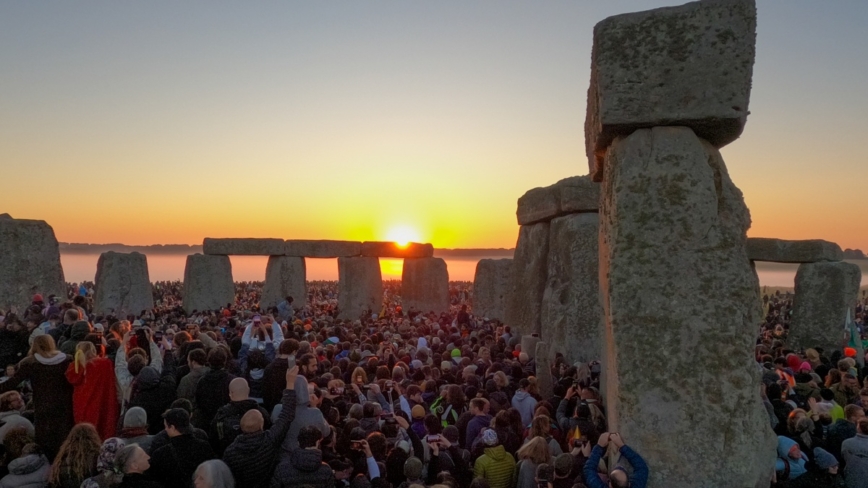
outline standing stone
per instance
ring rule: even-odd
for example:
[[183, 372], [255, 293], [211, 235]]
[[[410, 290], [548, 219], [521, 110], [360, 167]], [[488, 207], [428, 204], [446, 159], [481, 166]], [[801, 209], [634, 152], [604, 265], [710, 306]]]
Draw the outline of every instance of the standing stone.
[[585, 126], [586, 146], [591, 176], [596, 181], [602, 181], [603, 157], [614, 136], [629, 134], [638, 128], [660, 126], [685, 126], [718, 148], [738, 138], [746, 122], [755, 54], [756, 24], [755, 0], [717, 0], [692, 2], [683, 5], [613, 16], [598, 23], [594, 28], [591, 71]]
[[551, 221], [549, 245], [547, 282], [543, 298], [541, 328], [541, 337], [557, 352], [562, 352], [569, 363], [597, 360], [602, 359], [603, 337], [602, 311], [599, 296], [599, 215], [594, 212], [560, 217]]
[[101, 254], [98, 261], [95, 279], [95, 286], [94, 309], [97, 314], [110, 314], [120, 318], [130, 314], [138, 316], [144, 310], [148, 310], [154, 307], [153, 293], [150, 282], [146, 256], [137, 252], [127, 253], [121, 253], [110, 251]]
[[820, 262], [800, 265], [795, 278], [795, 291], [788, 343], [788, 347], [795, 349], [821, 347], [826, 351], [841, 349], [844, 340], [849, 339], [849, 331], [845, 329], [848, 308], [851, 319], [855, 317], [855, 307], [858, 296], [861, 279], [861, 271], [858, 265], [845, 262]]
[[433, 312], [440, 313], [449, 311], [449, 280], [446, 262], [441, 258], [405, 258], [403, 262], [401, 298], [403, 308], [407, 310], [415, 310], [424, 313]]
[[375, 257], [340, 257], [338, 261], [339, 281], [338, 286], [339, 318], [354, 320], [359, 318], [368, 311], [379, 314], [383, 304], [383, 287], [379, 259]]
[[551, 353], [547, 343], [541, 341], [536, 344], [535, 357], [535, 373], [540, 396], [544, 399], [549, 399], [554, 396], [553, 387], [554, 381], [551, 369]]
[[631, 446], [644, 457], [650, 468], [649, 488], [691, 488], [699, 486], [768, 487], [775, 456], [775, 439], [759, 396], [759, 379], [754, 358], [754, 345], [760, 316], [759, 285], [746, 254], [746, 235], [751, 219], [740, 190], [731, 181], [719, 151], [685, 127], [657, 127], [637, 130], [629, 136], [616, 138], [606, 155], [600, 218], [600, 285], [605, 320], [608, 418], [610, 430], [620, 432]]
[[514, 335], [523, 335], [540, 332], [542, 301], [546, 283], [546, 276], [548, 265], [549, 231], [550, 225], [546, 222], [521, 227], [513, 259], [513, 274], [510, 294], [506, 312], [506, 319], [505, 324], [510, 326]]
[[7, 309], [15, 305], [22, 314], [31, 303], [34, 294], [42, 294], [46, 304], [49, 295], [54, 294], [62, 299], [66, 298], [66, 287], [60, 260], [59, 246], [52, 228], [45, 221], [37, 220], [15, 219], [4, 213], [0, 218], [0, 308]]
[[513, 259], [482, 259], [477, 264], [474, 279], [472, 299], [472, 309], [475, 316], [504, 321], [505, 314], [513, 271]]
[[301, 257], [279, 256], [270, 256], [267, 264], [265, 280], [261, 300], [261, 307], [274, 307], [288, 296], [293, 296], [295, 307], [303, 307], [307, 299], [306, 282], [306, 264], [305, 259]]
[[231, 263], [228, 256], [197, 254], [187, 256], [184, 278], [184, 284], [183, 307], [188, 314], [195, 310], [201, 311], [206, 310], [217, 310], [229, 304], [234, 304], [235, 298], [235, 290], [233, 281]]
[[540, 338], [538, 336], [530, 335], [523, 335], [521, 338], [521, 352], [527, 353], [527, 354], [530, 359], [534, 359], [536, 355], [537, 348], [537, 344], [540, 342]]

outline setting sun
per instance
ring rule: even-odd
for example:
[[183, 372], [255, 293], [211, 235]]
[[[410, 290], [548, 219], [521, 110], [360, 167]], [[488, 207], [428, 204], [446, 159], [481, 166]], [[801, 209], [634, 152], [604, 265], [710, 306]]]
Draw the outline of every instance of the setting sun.
[[410, 242], [421, 242], [420, 233], [415, 229], [408, 226], [399, 226], [391, 229], [387, 234], [386, 239], [394, 242], [403, 247], [407, 246]]

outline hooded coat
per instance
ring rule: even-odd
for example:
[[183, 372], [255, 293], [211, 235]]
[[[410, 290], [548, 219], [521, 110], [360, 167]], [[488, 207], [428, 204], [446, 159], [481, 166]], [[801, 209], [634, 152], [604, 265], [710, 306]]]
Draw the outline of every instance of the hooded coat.
[[300, 487], [307, 485], [319, 488], [329, 488], [334, 486], [335, 477], [331, 468], [322, 461], [322, 452], [318, 449], [296, 449], [283, 459], [277, 467], [272, 480], [271, 487], [287, 488]]
[[490, 488], [514, 488], [515, 468], [516, 462], [512, 455], [506, 452], [502, 444], [494, 447], [485, 447], [484, 454], [477, 459], [474, 465], [474, 476], [485, 478], [489, 483]]
[[478, 436], [481, 431], [491, 425], [492, 416], [487, 414], [482, 415], [476, 415], [471, 418], [468, 423], [466, 433], [465, 441], [462, 445], [466, 448], [472, 446], [473, 442]]
[[50, 469], [50, 465], [47, 458], [43, 455], [39, 454], [30, 454], [13, 460], [8, 464], [9, 474], [0, 479], [0, 488], [43, 488], [48, 486], [48, 478]]
[[288, 453], [298, 449], [298, 435], [302, 427], [313, 425], [319, 427], [324, 437], [329, 435], [330, 431], [330, 427], [325, 420], [321, 411], [317, 408], [311, 407], [307, 381], [304, 377], [298, 376], [294, 388], [297, 400], [295, 417], [282, 444], [283, 452]]
[[85, 338], [90, 332], [90, 325], [85, 321], [77, 321], [70, 327], [70, 337], [60, 343], [59, 350], [65, 354], [74, 355], [77, 344], [85, 339]]
[[116, 431], [119, 413], [119, 405], [117, 401], [116, 381], [114, 373], [114, 366], [110, 359], [97, 357], [87, 362], [84, 368], [79, 367], [77, 371], [75, 362], [68, 365], [65, 376], [74, 389], [73, 396], [73, 415], [76, 423], [90, 423], [94, 425], [101, 439], [113, 437]]
[[164, 429], [162, 415], [171, 405], [175, 398], [176, 385], [174, 375], [168, 374], [160, 375], [155, 368], [148, 366], [140, 371], [132, 385], [129, 407], [142, 407], [147, 414], [148, 426], [148, 435], [155, 435]]
[[[807, 460], [806, 454], [802, 453], [800, 459], [793, 459], [788, 455], [793, 446], [799, 446], [796, 442], [784, 436], [778, 436], [777, 456], [778, 456], [775, 467], [779, 479], [794, 480], [807, 472], [806, 466]], [[788, 475], [785, 479], [782, 475], [788, 471]]]
[[537, 402], [530, 394], [523, 390], [518, 390], [515, 394], [512, 399], [511, 405], [520, 413], [522, 425], [526, 425], [530, 424], [533, 418], [534, 412]]

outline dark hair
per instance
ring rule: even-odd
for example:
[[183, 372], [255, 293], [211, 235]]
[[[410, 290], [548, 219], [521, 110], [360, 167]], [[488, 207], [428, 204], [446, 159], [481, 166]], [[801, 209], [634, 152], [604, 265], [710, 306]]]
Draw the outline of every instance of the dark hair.
[[190, 424], [190, 413], [181, 408], [173, 408], [166, 411], [162, 416], [167, 426], [171, 426], [180, 431], [184, 431], [188, 429]]
[[129, 372], [132, 376], [138, 376], [142, 369], [148, 365], [148, 362], [146, 358], [140, 355], [133, 355], [128, 359], [128, 363], [127, 368]]
[[191, 349], [187, 355], [188, 361], [194, 362], [199, 365], [204, 365], [207, 359], [207, 355], [203, 349], [199, 348]]
[[278, 348], [278, 354], [283, 355], [290, 355], [297, 351], [299, 347], [299, 342], [294, 339], [284, 339], [280, 344]]
[[315, 426], [305, 426], [300, 429], [298, 437], [299, 448], [303, 449], [316, 446], [316, 443], [323, 438], [322, 432]]
[[225, 366], [228, 358], [226, 353], [223, 349], [218, 347], [211, 350], [208, 354], [207, 360], [208, 364], [211, 369], [223, 369]]
[[188, 413], [192, 414], [193, 408], [192, 402], [185, 398], [179, 398], [171, 403], [170, 408], [174, 409], [178, 408], [186, 410]]

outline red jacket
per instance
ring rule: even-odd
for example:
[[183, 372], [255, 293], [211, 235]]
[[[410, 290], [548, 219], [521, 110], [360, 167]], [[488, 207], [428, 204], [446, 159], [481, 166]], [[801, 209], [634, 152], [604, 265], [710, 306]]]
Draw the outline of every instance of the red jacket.
[[86, 367], [75, 371], [75, 361], [69, 365], [66, 372], [66, 379], [74, 386], [73, 399], [73, 413], [76, 424], [86, 422], [94, 425], [102, 440], [115, 436], [116, 432], [119, 413], [119, 407], [113, 363], [109, 359], [97, 357], [87, 362]]

